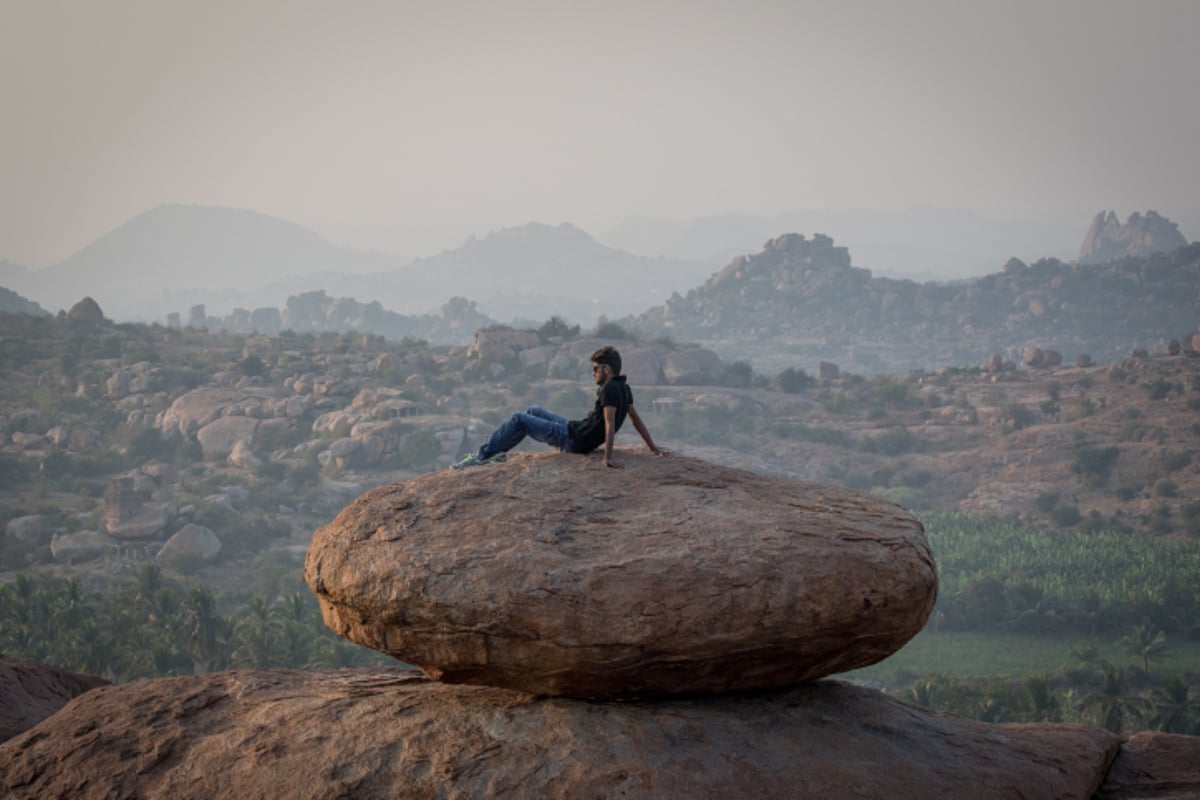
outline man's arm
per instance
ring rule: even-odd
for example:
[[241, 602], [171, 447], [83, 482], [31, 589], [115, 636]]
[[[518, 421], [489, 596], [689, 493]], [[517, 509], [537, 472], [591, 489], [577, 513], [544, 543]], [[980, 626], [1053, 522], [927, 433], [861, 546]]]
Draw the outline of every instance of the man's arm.
[[605, 425], [604, 462], [606, 466], [616, 468], [622, 468], [623, 465], [613, 462], [612, 459], [613, 448], [616, 430], [616, 407], [607, 405], [603, 407], [603, 413]]
[[[616, 406], [605, 406], [603, 409], [605, 426], [604, 462], [606, 466], [616, 468], [623, 468], [623, 465], [612, 461], [613, 444], [615, 437]], [[647, 428], [632, 405], [627, 410], [628, 417], [651, 451], [654, 455], [665, 456], [670, 455], [670, 451], [658, 447], [654, 442]]]
[[627, 416], [652, 453], [661, 456], [666, 456], [670, 455], [670, 451], [657, 447], [654, 442], [647, 428], [633, 406], [631, 404], [627, 410]]

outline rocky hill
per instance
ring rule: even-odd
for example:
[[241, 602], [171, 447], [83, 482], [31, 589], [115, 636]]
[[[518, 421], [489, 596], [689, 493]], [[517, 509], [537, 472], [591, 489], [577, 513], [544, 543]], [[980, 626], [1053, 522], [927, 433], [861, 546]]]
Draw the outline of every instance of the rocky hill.
[[45, 316], [49, 313], [36, 303], [25, 298], [13, 291], [0, 287], [0, 313], [13, 314], [26, 314], [36, 316]]
[[1134, 348], [1162, 349], [1168, 341], [1194, 331], [1200, 317], [1200, 243], [1148, 256], [1083, 266], [1046, 258], [1029, 265], [1013, 258], [996, 274], [952, 284], [924, 283], [873, 277], [870, 271], [852, 266], [850, 253], [827, 236], [790, 234], [768, 241], [761, 252], [737, 258], [702, 285], [626, 322], [647, 336], [665, 335], [706, 344], [728, 358], [747, 358], [764, 371], [780, 370], [798, 357], [829, 360], [856, 372], [901, 374], [909, 370], [978, 364], [995, 353], [1018, 361], [1029, 346], [1053, 349], [1072, 361], [1083, 353], [1102, 363], [1127, 356]]

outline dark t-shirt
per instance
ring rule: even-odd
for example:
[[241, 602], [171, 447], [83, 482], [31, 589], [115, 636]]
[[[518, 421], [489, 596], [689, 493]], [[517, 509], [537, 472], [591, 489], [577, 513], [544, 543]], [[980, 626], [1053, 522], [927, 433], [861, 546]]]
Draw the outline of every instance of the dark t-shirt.
[[628, 409], [633, 403], [632, 393], [626, 382], [625, 375], [612, 377], [598, 388], [594, 409], [582, 420], [568, 422], [568, 432], [572, 451], [578, 453], [588, 453], [603, 445], [605, 440], [605, 427], [603, 411], [604, 406], [612, 406], [616, 408], [615, 423], [615, 430], [619, 430], [625, 420]]

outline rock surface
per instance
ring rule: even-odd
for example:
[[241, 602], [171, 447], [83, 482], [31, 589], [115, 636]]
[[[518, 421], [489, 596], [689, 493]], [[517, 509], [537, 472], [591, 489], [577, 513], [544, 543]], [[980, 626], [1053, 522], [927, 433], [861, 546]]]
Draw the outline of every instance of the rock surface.
[[935, 602], [937, 582], [934, 563], [920, 523], [894, 503], [846, 489], [768, 477], [681, 456], [659, 459], [643, 451], [620, 451], [626, 470], [604, 469], [597, 456], [516, 453], [506, 463], [470, 470], [430, 474], [370, 491], [315, 533], [306, 561], [305, 579], [318, 596], [327, 625], [343, 636], [421, 667], [433, 678], [553, 695], [604, 697], [744, 690], [789, 685], [876, 662], [894, 652], [920, 630]]
[[605, 704], [563, 699], [540, 699], [506, 690], [433, 684], [405, 669], [234, 672], [136, 682], [94, 690], [28, 733], [0, 745], [0, 794], [8, 798], [169, 797], [178, 800], [220, 797], [462, 797], [636, 798], [777, 797], [963, 798], [968, 797], [1090, 798], [1117, 750], [1119, 739], [1106, 731], [1066, 725], [989, 725], [913, 707], [871, 690], [829, 680], [772, 693]]
[[1116, 800], [1166, 798], [1177, 800], [1195, 800], [1200, 797], [1200, 737], [1145, 732], [1134, 735], [1124, 742], [1095, 800]]
[[53, 714], [71, 699], [96, 687], [108, 684], [106, 680], [98, 677], [74, 673], [54, 667], [0, 655], [0, 743], [27, 730]]

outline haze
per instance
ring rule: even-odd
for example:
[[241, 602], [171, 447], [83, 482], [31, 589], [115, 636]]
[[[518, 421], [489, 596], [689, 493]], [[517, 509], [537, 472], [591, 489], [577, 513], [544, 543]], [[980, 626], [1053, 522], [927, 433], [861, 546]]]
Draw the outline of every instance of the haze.
[[775, 214], [797, 209], [961, 207], [998, 219], [1067, 223], [1082, 232], [1096, 211], [1158, 209], [1194, 238], [1200, 109], [1195, 102], [1200, 4], [1193, 2], [862, 2], [837, 4], [810, 2], [358, 2], [58, 2], [3, 0], [0, 30], [0, 257], [33, 267], [55, 263], [142, 211], [170, 202], [248, 208], [313, 227], [340, 242], [406, 253], [512, 224], [568, 221], [598, 235], [633, 214], [681, 219], [732, 212]]

